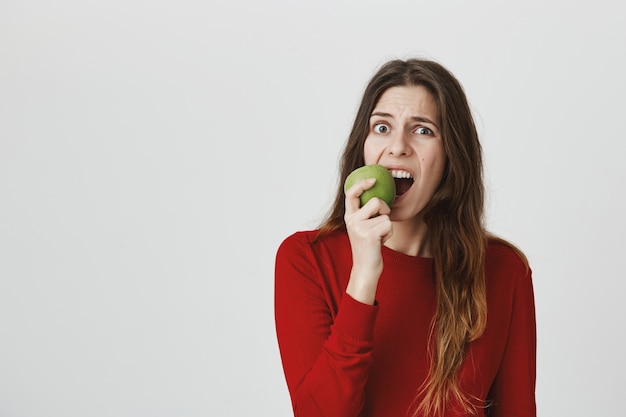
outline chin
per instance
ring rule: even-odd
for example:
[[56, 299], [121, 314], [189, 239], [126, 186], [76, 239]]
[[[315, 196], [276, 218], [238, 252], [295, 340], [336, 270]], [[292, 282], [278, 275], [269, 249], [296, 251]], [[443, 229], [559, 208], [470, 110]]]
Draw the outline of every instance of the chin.
[[404, 210], [397, 208], [393, 208], [389, 216], [390, 220], [394, 222], [404, 222], [412, 219], [416, 217], [415, 213], [409, 213], [405, 210]]
[[401, 205], [397, 206], [392, 206], [391, 212], [389, 216], [390, 220], [396, 222], [403, 222], [413, 220], [420, 221], [424, 220], [422, 218], [423, 210], [425, 205], [417, 203], [411, 204], [408, 200]]

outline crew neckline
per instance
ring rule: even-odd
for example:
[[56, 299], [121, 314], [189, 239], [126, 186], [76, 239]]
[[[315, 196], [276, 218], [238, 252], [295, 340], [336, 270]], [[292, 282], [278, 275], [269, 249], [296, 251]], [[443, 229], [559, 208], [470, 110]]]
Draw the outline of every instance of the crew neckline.
[[382, 245], [382, 253], [384, 257], [403, 264], [414, 266], [426, 266], [430, 267], [433, 263], [433, 258], [428, 257], [414, 256], [402, 253]]

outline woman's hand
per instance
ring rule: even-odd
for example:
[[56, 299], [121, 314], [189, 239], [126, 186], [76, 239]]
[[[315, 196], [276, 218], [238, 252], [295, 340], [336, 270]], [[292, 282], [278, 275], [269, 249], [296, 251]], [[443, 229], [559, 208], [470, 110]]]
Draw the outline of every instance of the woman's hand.
[[344, 217], [352, 251], [353, 263], [352, 270], [346, 292], [356, 300], [364, 303], [373, 305], [378, 281], [383, 268], [381, 246], [392, 235], [392, 225], [389, 215], [391, 211], [388, 205], [378, 198], [372, 198], [361, 208], [359, 196], [374, 185], [375, 179], [361, 180], [347, 190], [345, 200], [346, 211]]

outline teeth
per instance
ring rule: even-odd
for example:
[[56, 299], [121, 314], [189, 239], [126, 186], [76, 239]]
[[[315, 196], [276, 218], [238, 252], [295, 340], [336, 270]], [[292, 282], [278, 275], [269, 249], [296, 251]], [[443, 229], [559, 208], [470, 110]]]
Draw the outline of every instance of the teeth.
[[402, 178], [406, 179], [409, 178], [413, 178], [409, 172], [402, 170], [390, 170], [392, 177], [397, 178]]

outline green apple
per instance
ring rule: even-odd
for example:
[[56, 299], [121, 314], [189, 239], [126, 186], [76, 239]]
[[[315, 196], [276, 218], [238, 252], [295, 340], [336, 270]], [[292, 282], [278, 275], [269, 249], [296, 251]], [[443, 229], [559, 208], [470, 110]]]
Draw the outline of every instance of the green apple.
[[356, 169], [349, 174], [344, 183], [344, 191], [346, 191], [354, 185], [358, 181], [375, 177], [376, 181], [372, 188], [364, 191], [360, 197], [361, 206], [365, 205], [370, 199], [376, 197], [384, 201], [391, 207], [396, 195], [396, 190], [395, 181], [388, 169], [381, 165], [377, 164], [369, 164]]

